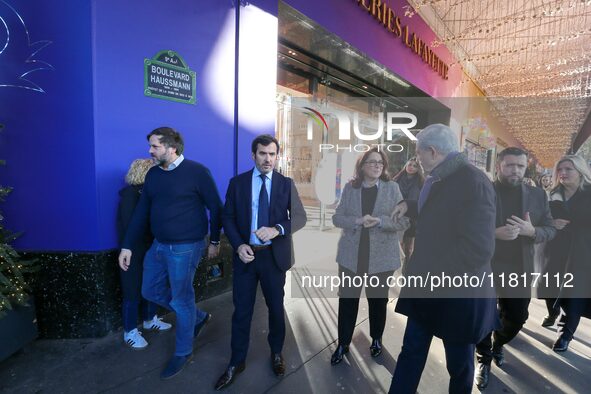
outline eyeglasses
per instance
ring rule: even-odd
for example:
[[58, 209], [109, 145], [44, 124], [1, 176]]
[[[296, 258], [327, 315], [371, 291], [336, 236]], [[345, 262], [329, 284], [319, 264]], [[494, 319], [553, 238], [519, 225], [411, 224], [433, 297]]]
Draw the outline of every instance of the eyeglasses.
[[370, 161], [367, 161], [363, 164], [366, 164], [373, 167], [383, 167], [385, 163], [382, 161], [368, 160]]

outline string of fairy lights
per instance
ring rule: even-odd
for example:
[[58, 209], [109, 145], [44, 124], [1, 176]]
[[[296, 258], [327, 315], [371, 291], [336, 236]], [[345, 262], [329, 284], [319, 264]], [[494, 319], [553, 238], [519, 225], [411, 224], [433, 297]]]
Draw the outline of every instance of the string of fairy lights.
[[[576, 33], [549, 39], [542, 39], [518, 46], [502, 49], [496, 51], [477, 54], [459, 59], [459, 63], [486, 60], [506, 55], [520, 53], [530, 49], [538, 48], [542, 49], [546, 46], [555, 46], [559, 44], [578, 39], [586, 39], [588, 40], [591, 35], [591, 28]], [[454, 65], [458, 63], [452, 61], [449, 65]]]
[[[591, 1], [574, 1], [557, 1], [553, 3], [545, 4], [538, 6], [533, 6], [527, 9], [498, 18], [482, 21], [476, 19], [471, 26], [464, 30], [460, 34], [454, 35], [435, 41], [434, 45], [440, 45], [450, 41], [454, 41], [476, 36], [483, 33], [489, 34], [506, 25], [516, 24], [530, 20], [534, 20], [562, 16], [563, 12], [566, 11], [591, 4]], [[554, 45], [559, 41], [563, 41], [569, 39], [575, 39], [588, 31], [584, 29], [578, 32], [574, 32], [564, 36], [560, 36], [547, 42]], [[570, 3], [564, 8], [564, 3]], [[454, 3], [455, 7], [459, 3]], [[544, 42], [542, 39], [539, 43]]]
[[[1, 293], [5, 296], [0, 297], [0, 315], [4, 313], [4, 311], [12, 308], [11, 305], [14, 304], [21, 305], [26, 303], [28, 296], [26, 291], [24, 279], [20, 273], [24, 266], [16, 262], [14, 270], [9, 264], [6, 269], [11, 272], [5, 272], [10, 275], [3, 275], [1, 271], [2, 278], [2, 286], [6, 290]], [[3, 265], [7, 263], [3, 258], [0, 258], [0, 264]]]
[[429, 44], [433, 46], [445, 45], [454, 55], [456, 62], [450, 67], [462, 69], [463, 75], [460, 84], [473, 82], [489, 97], [520, 97], [535, 98], [517, 103], [510, 100], [491, 100], [498, 118], [511, 134], [536, 156], [543, 166], [549, 167], [563, 154], [568, 151], [574, 138], [589, 112], [591, 105], [591, 0], [513, 0], [509, 2], [504, 0], [409, 0], [411, 7], [405, 8], [405, 15], [412, 18], [415, 13], [420, 14], [439, 38]]
[[481, 72], [478, 76], [474, 77], [474, 81], [480, 81], [491, 78], [505, 77], [508, 73], [538, 71], [550, 71], [556, 68], [572, 67], [589, 64], [591, 57], [591, 45], [587, 49], [583, 49], [585, 53], [578, 55], [569, 56], [564, 58], [559, 58], [552, 61], [543, 61], [538, 63], [532, 62], [525, 64], [505, 64], [499, 65], [494, 69], [487, 72]]
[[568, 77], [578, 74], [588, 74], [591, 70], [591, 65], [585, 65], [575, 69], [571, 69], [567, 71], [560, 71], [546, 74], [542, 75], [533, 75], [528, 77], [524, 77], [519, 79], [512, 79], [508, 80], [505, 78], [498, 77], [494, 82], [487, 83], [484, 87], [488, 88], [501, 87], [510, 85], [526, 83], [537, 81], [553, 81], [557, 78], [563, 77], [567, 76]]
[[536, 140], [536, 149], [546, 152], [544, 157], [538, 157], [538, 161], [546, 167], [551, 167], [554, 162], [547, 157], [560, 157], [568, 148], [575, 134], [568, 130], [577, 130], [579, 120], [585, 116], [590, 104], [590, 99], [584, 98], [490, 98], [493, 110], [504, 126], [510, 129], [517, 140], [527, 147], [531, 140]]

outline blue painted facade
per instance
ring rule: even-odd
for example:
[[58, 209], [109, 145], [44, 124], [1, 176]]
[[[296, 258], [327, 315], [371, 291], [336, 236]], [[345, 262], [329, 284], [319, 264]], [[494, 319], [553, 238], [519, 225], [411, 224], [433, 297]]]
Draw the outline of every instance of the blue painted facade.
[[[1, 15], [8, 29], [0, 29], [0, 42], [9, 42], [0, 56], [0, 85], [15, 85], [23, 87], [0, 86], [0, 122], [6, 126], [0, 137], [0, 157], [8, 163], [0, 169], [1, 184], [13, 186], [14, 190], [3, 207], [7, 228], [25, 233], [16, 241], [17, 248], [44, 250], [92, 250], [98, 246], [98, 219], [94, 149], [91, 7], [89, 2], [70, 2], [64, 7], [51, 6], [40, 1], [0, 1]], [[52, 41], [31, 58], [32, 53], [44, 44], [33, 44], [44, 40]], [[24, 76], [32, 82], [18, 78], [24, 73], [35, 68], [46, 68]]]
[[[211, 78], [206, 69], [213, 52], [230, 64], [218, 76], [233, 86], [235, 57], [234, 26], [235, 9], [230, 1], [213, 2], [178, 0], [172, 4], [164, 0], [134, 1], [64, 1], [58, 2], [3, 0], [0, 4], [1, 16], [7, 23], [7, 34], [0, 29], [0, 41], [9, 43], [0, 56], [0, 85], [33, 85], [17, 78], [26, 70], [42, 66], [47, 69], [30, 73], [26, 77], [44, 91], [10, 86], [0, 87], [0, 122], [7, 127], [0, 137], [0, 156], [8, 165], [0, 169], [2, 184], [13, 186], [14, 191], [4, 206], [7, 227], [24, 233], [14, 244], [20, 251], [59, 251], [92, 252], [116, 248], [115, 216], [119, 190], [130, 162], [135, 158], [148, 156], [146, 134], [156, 127], [168, 125], [182, 132], [185, 138], [185, 156], [209, 166], [215, 176], [219, 190], [223, 194], [234, 167], [234, 120], [224, 118], [212, 106], [212, 101], [220, 100], [215, 90], [206, 90], [205, 78]], [[196, 105], [191, 105], [147, 97], [143, 94], [143, 61], [166, 49], [177, 51], [197, 74]], [[32, 58], [45, 63], [24, 63], [38, 46], [29, 47], [25, 26], [31, 42], [44, 40], [51, 41]], [[220, 49], [218, 40], [223, 29], [232, 42]], [[223, 93], [231, 108], [235, 105], [233, 89]]]
[[[232, 1], [157, 0], [127, 1], [104, 0], [54, 1], [0, 0], [0, 123], [6, 126], [0, 136], [0, 157], [8, 164], [0, 169], [0, 184], [13, 186], [14, 190], [2, 207], [5, 228], [22, 233], [14, 245], [25, 257], [36, 257], [41, 269], [32, 282], [40, 336], [48, 338], [73, 338], [102, 336], [120, 327], [120, 292], [116, 259], [118, 247], [115, 222], [120, 190], [130, 163], [136, 158], [149, 157], [146, 136], [154, 127], [169, 126], [179, 130], [185, 138], [185, 156], [210, 168], [222, 197], [231, 176], [251, 167], [250, 143], [255, 133], [273, 132], [275, 112], [265, 113], [257, 124], [257, 101], [261, 96], [275, 100], [275, 76], [256, 71], [248, 76], [248, 87], [259, 86], [257, 78], [266, 79], [266, 89], [254, 89], [258, 98], [240, 92], [235, 77], [237, 67], [236, 16], [240, 14]], [[196, 74], [196, 104], [192, 105], [144, 96], [144, 61], [164, 50], [174, 50]], [[224, 244], [221, 258], [200, 265], [194, 284], [199, 301], [231, 289], [231, 250]], [[276, 26], [276, 5], [273, 16], [253, 6], [239, 7], [255, 18], [244, 29], [244, 37], [251, 37], [250, 31], [261, 32], [256, 19], [262, 16], [271, 27]], [[218, 264], [224, 271], [223, 279], [208, 282], [208, 264]], [[244, 100], [250, 112], [242, 125], [236, 110]], [[243, 62], [256, 66], [257, 52], [245, 51]], [[276, 43], [265, 50], [275, 69], [276, 47]]]

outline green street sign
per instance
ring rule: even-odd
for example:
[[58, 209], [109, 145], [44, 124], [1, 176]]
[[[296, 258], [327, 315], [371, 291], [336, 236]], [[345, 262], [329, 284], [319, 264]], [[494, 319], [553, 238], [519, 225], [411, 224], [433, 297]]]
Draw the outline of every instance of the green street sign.
[[196, 100], [196, 75], [194, 71], [190, 70], [179, 54], [171, 50], [164, 50], [159, 52], [151, 59], [144, 59], [144, 96], [153, 97], [190, 104], [195, 104]]

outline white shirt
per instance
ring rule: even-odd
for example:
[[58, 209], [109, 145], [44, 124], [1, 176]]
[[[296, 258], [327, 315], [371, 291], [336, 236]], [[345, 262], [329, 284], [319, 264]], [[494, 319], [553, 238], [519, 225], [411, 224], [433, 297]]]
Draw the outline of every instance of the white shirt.
[[181, 154], [174, 162], [169, 165], [166, 169], [161, 166], [160, 168], [161, 168], [166, 171], [171, 171], [178, 167], [182, 162], [184, 160], [184, 156]]

